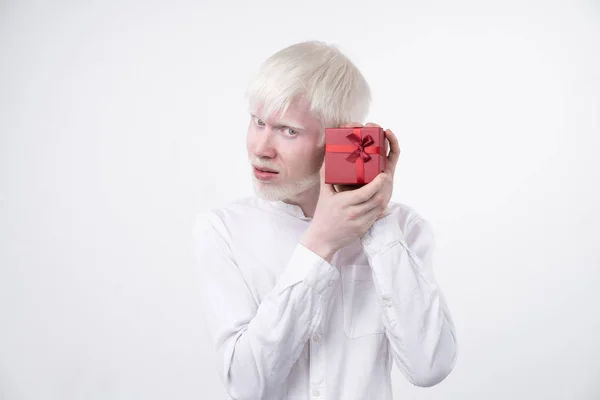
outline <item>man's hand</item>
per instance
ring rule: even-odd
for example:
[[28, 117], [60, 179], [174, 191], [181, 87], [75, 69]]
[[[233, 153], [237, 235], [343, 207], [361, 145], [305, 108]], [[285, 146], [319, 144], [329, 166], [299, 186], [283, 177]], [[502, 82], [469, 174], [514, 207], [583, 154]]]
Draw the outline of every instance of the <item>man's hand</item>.
[[[386, 169], [384, 173], [379, 173], [374, 180], [358, 188], [354, 186], [338, 186], [338, 192], [333, 185], [324, 183], [324, 163], [320, 171], [321, 182], [319, 198], [312, 223], [300, 243], [329, 262], [336, 251], [362, 237], [375, 221], [384, 216], [393, 191], [393, 177], [400, 152], [398, 142], [394, 134], [388, 129], [385, 133], [390, 145], [390, 151], [386, 161]], [[364, 125], [357, 123], [351, 123], [340, 127], [361, 127]], [[378, 127], [380, 126], [369, 122], [366, 127]]]

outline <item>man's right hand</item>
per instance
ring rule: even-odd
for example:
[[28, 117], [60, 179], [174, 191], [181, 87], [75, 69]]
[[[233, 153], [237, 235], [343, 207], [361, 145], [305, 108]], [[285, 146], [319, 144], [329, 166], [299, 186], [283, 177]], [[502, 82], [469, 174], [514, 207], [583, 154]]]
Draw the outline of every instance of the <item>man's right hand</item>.
[[335, 253], [343, 247], [361, 238], [366, 232], [385, 212], [387, 204], [386, 197], [380, 192], [386, 180], [391, 179], [387, 173], [379, 173], [374, 180], [359, 188], [347, 191], [337, 192], [332, 184], [325, 184], [324, 169], [324, 162], [320, 171], [320, 190], [319, 197], [312, 222], [301, 240], [301, 244], [329, 262]]

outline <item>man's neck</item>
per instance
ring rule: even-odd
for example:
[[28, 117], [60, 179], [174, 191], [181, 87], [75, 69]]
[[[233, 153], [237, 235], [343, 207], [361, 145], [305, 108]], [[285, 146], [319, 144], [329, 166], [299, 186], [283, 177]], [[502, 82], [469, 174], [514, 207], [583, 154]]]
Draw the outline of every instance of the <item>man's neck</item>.
[[306, 191], [295, 196], [294, 199], [287, 199], [282, 201], [287, 203], [296, 205], [302, 209], [303, 213], [306, 217], [313, 218], [318, 200], [319, 197], [320, 185], [318, 184], [311, 188]]

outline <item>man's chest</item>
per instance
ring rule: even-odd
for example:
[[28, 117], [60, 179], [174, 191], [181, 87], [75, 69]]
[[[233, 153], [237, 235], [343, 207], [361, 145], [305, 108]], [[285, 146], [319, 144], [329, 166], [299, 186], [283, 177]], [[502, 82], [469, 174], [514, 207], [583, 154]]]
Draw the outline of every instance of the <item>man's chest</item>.
[[[384, 333], [380, 307], [368, 258], [360, 242], [357, 241], [337, 251], [330, 263], [340, 271], [340, 278], [332, 288], [333, 292], [326, 319], [323, 323], [322, 330], [343, 335], [348, 338], [356, 338]], [[286, 268], [308, 225], [283, 226], [282, 225], [263, 225], [253, 234], [238, 237], [232, 250], [239, 268], [257, 303], [260, 304], [265, 297], [275, 286], [281, 274]]]

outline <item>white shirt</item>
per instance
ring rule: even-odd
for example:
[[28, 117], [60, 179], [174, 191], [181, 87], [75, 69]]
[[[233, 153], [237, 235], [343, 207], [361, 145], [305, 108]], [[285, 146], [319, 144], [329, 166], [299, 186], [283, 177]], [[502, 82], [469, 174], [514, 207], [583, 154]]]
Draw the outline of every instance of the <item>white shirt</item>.
[[431, 225], [405, 204], [390, 202], [386, 216], [375, 223], [362, 239], [339, 250], [329, 263], [298, 243], [312, 220], [304, 216], [300, 207], [279, 201], [267, 201], [251, 196], [221, 208], [198, 214], [194, 230], [194, 242], [207, 326], [217, 354], [219, 375], [231, 399], [316, 400], [392, 400], [390, 369], [394, 363], [410, 382], [419, 386], [430, 386], [441, 382], [454, 367], [457, 349], [454, 325], [432, 270], [432, 256], [435, 243]]

